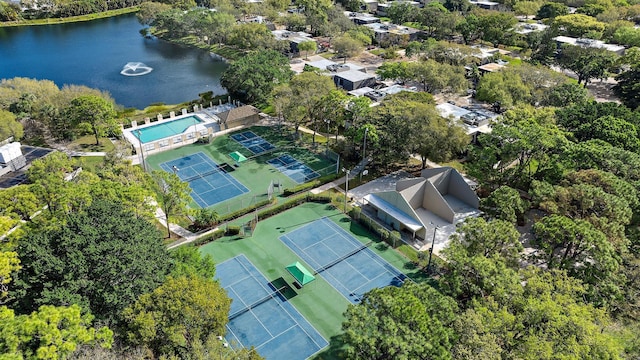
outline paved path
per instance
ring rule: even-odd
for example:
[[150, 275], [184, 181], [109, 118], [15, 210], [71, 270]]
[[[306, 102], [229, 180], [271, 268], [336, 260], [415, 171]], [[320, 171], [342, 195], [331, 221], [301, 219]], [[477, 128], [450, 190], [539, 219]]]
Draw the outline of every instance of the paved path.
[[106, 156], [106, 152], [88, 152], [70, 151], [66, 151], [67, 154], [71, 156], [78, 157], [91, 156], [95, 157], [102, 156]]

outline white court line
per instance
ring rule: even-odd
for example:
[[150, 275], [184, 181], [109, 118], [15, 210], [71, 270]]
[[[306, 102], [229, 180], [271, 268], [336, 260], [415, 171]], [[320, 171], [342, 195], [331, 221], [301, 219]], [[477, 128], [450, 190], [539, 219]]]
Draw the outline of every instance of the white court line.
[[[279, 301], [276, 301], [279, 307], [295, 322], [308, 337], [312, 342], [316, 344], [319, 348], [321, 346], [314, 339], [287, 310]], [[326, 341], [326, 340], [314, 326], [298, 311], [298, 313], [318, 334], [322, 338]], [[260, 272], [258, 268], [254, 266], [248, 258], [244, 257], [258, 272]], [[241, 263], [243, 267], [252, 277], [251, 272], [247, 269], [245, 265]], [[268, 291], [260, 281], [257, 281], [260, 286], [264, 289]], [[296, 308], [290, 304], [294, 309]]]

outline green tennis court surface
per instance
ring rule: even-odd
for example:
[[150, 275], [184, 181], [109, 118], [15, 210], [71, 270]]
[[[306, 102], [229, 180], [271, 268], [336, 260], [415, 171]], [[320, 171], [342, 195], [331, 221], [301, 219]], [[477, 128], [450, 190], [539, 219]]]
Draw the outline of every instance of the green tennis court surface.
[[202, 152], [193, 154], [160, 164], [160, 167], [167, 172], [174, 172], [179, 176], [182, 181], [188, 182], [191, 189], [191, 197], [200, 207], [205, 208], [232, 198], [250, 191], [236, 179], [227, 172], [233, 169], [225, 163], [228, 170], [225, 170], [225, 166], [220, 166], [213, 161]]
[[[219, 264], [243, 253], [259, 271], [271, 282], [284, 278], [289, 285], [294, 283], [294, 278], [285, 268], [296, 261], [305, 262], [282, 242], [279, 238], [319, 219], [326, 218], [348, 233], [363, 245], [373, 241], [369, 249], [411, 278], [421, 278], [421, 272], [413, 267], [410, 261], [395, 250], [386, 246], [375, 236], [359, 225], [352, 223], [338, 210], [329, 204], [307, 203], [259, 222], [252, 236], [246, 238], [226, 237], [200, 247], [201, 252], [212, 256], [215, 262]], [[316, 276], [315, 280], [300, 289], [295, 289], [297, 294], [288, 300], [318, 331], [326, 339], [330, 341], [332, 345], [318, 354], [314, 359], [333, 359], [338, 357], [328, 353], [333, 349], [333, 338], [342, 333], [341, 325], [344, 320], [343, 314], [351, 303], [327, 281], [321, 276]], [[235, 224], [240, 224], [244, 221], [240, 219]], [[311, 266], [304, 265], [310, 270]]]
[[[275, 130], [269, 127], [251, 127], [251, 132], [278, 148], [265, 154], [256, 156], [244, 146], [230, 137], [236, 133], [215, 137], [210, 144], [192, 144], [151, 155], [146, 158], [147, 164], [153, 169], [162, 169], [161, 164], [167, 162], [172, 161], [201, 152], [217, 164], [229, 163], [237, 165], [232, 174], [237, 181], [246, 187], [249, 191], [210, 206], [219, 213], [217, 214], [224, 215], [245, 208], [268, 198], [268, 192], [271, 182], [281, 185], [274, 188], [274, 196], [279, 196], [284, 188], [291, 188], [299, 184], [267, 162], [275, 157], [288, 154], [301, 162], [322, 176], [335, 172], [335, 161], [295, 144]], [[248, 159], [238, 163], [230, 154], [236, 156], [240, 154]], [[198, 202], [194, 201], [192, 205], [196, 207]], [[244, 130], [238, 133], [248, 132]]]
[[342, 295], [354, 304], [359, 302], [363, 295], [371, 289], [389, 286], [401, 286], [407, 277], [373, 252], [367, 245], [371, 244], [363, 244], [326, 217], [305, 225], [279, 238], [319, 274], [335, 287]]
[[254, 345], [259, 354], [268, 359], [306, 359], [329, 344], [310, 323], [288, 302], [284, 294], [283, 288], [268, 281], [252, 263], [243, 254], [216, 265], [216, 277], [232, 300], [226, 339], [233, 345], [249, 348]]

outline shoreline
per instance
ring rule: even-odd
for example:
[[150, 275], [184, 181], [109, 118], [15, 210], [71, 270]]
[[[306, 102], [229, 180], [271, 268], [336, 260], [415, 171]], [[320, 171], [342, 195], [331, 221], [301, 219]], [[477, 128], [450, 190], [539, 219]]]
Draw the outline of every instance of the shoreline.
[[111, 10], [103, 12], [84, 15], [62, 18], [52, 18], [16, 21], [8, 22], [0, 22], [0, 28], [9, 27], [34, 26], [45, 25], [54, 25], [68, 23], [82, 22], [111, 17], [137, 12], [141, 8], [138, 6], [134, 6], [121, 9]]

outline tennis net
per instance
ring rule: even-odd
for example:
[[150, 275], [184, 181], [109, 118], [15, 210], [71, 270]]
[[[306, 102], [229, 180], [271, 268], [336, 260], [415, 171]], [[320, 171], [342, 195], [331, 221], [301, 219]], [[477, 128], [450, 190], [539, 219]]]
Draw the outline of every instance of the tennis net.
[[314, 275], [326, 270], [354, 255], [369, 247], [369, 246], [374, 242], [370, 241], [369, 242], [362, 246], [357, 248], [346, 254], [317, 269], [316, 270]]
[[280, 295], [282, 290], [286, 289], [286, 287], [284, 286], [280, 288], [251, 304], [246, 307], [239, 310], [229, 315], [229, 320], [232, 320], [241, 315], [262, 304], [272, 299], [276, 298], [277, 295]]
[[211, 170], [201, 173], [199, 173], [190, 177], [183, 179], [182, 180], [182, 181], [187, 182], [191, 182], [197, 179], [205, 177], [212, 174], [219, 173], [226, 173], [226, 170], [224, 169], [224, 165], [216, 165], [216, 167]]

